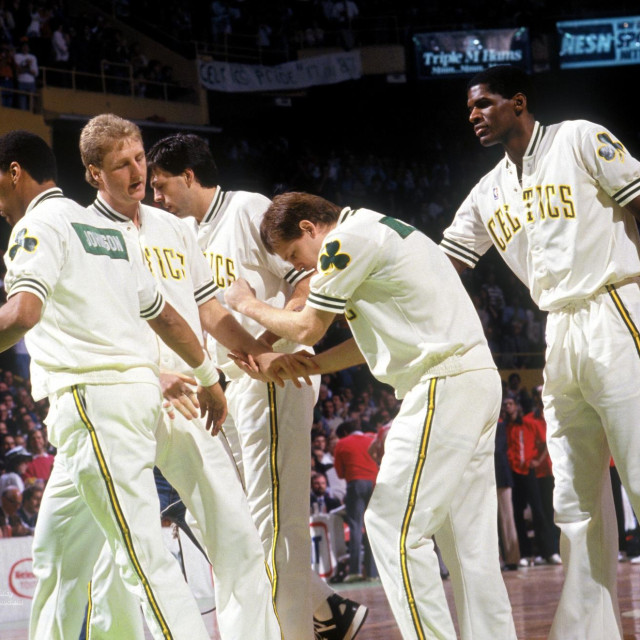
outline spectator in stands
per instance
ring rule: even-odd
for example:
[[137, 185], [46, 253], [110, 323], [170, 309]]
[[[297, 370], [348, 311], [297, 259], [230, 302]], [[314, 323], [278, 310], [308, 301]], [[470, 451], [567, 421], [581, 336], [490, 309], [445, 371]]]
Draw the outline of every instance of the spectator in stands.
[[[10, 529], [10, 537], [21, 537], [31, 535], [29, 527], [25, 526], [18, 513], [22, 503], [22, 492], [15, 486], [11, 485], [1, 490], [0, 495], [1, 513], [4, 514], [4, 518]], [[0, 515], [0, 520], [2, 520], [2, 515]]]
[[21, 39], [20, 52], [14, 55], [17, 73], [17, 87], [20, 92], [27, 92], [18, 94], [18, 105], [21, 110], [29, 110], [31, 105], [31, 98], [28, 94], [35, 95], [36, 91], [36, 80], [39, 74], [38, 62], [35, 56], [30, 51], [29, 40], [25, 37]]
[[231, 32], [231, 19], [230, 19], [228, 3], [221, 0], [214, 0], [211, 4], [211, 32], [213, 44], [216, 44], [223, 41], [224, 37]]
[[327, 451], [327, 441], [326, 436], [322, 433], [316, 433], [312, 438], [311, 446], [312, 460], [312, 468], [316, 473], [326, 474], [327, 469], [333, 466], [333, 460], [331, 455]]
[[353, 0], [334, 0], [331, 21], [332, 27], [338, 29], [340, 34], [340, 42], [345, 50], [351, 50], [355, 44], [354, 28], [356, 27], [356, 21], [359, 15], [359, 8]]
[[41, 481], [46, 484], [49, 479], [54, 462], [54, 456], [50, 454], [46, 451], [46, 442], [42, 431], [35, 428], [28, 432], [27, 443], [27, 449], [32, 455], [31, 461], [29, 461], [25, 470], [25, 477], [29, 479], [36, 479]]
[[54, 77], [48, 79], [50, 83], [60, 86], [71, 86], [71, 79], [68, 73], [70, 66], [70, 35], [63, 21], [59, 20], [54, 26], [54, 28], [51, 39], [52, 55], [51, 66], [62, 71], [60, 73], [50, 74]]
[[388, 411], [385, 409], [381, 409], [372, 416], [371, 420], [372, 432], [375, 431], [375, 436], [368, 449], [369, 454], [376, 464], [380, 465], [384, 452], [384, 442], [387, 434], [391, 426], [391, 420]]
[[335, 406], [333, 398], [328, 398], [323, 402], [321, 422], [326, 433], [330, 434], [334, 432], [337, 427], [343, 422], [343, 419], [335, 414]]
[[498, 518], [502, 565], [504, 570], [517, 570], [520, 562], [520, 552], [514, 514], [514, 509], [512, 499], [513, 477], [507, 453], [507, 427], [502, 415], [498, 422], [496, 432], [494, 459], [498, 502]]
[[522, 380], [520, 374], [516, 372], [512, 372], [508, 377], [507, 386], [507, 392], [509, 396], [514, 397], [522, 409], [524, 415], [532, 410], [533, 404], [531, 396], [527, 390], [522, 384]]
[[531, 347], [525, 331], [525, 326], [519, 318], [515, 318], [510, 321], [501, 343], [502, 363], [502, 367], [507, 369], [516, 368], [523, 368], [527, 366], [530, 358]]
[[0, 423], [5, 425], [8, 431], [13, 432], [14, 428], [14, 424], [9, 414], [9, 411], [4, 403], [0, 402]]
[[335, 467], [335, 447], [340, 438], [337, 433], [343, 423], [340, 424], [336, 431], [330, 434], [327, 441], [327, 452], [331, 455], [332, 465], [325, 473], [330, 490], [333, 496], [343, 502], [346, 496], [347, 484], [345, 479], [338, 476]]
[[378, 472], [378, 466], [368, 452], [374, 436], [362, 432], [357, 424], [351, 421], [342, 424], [348, 435], [337, 442], [334, 453], [334, 465], [338, 476], [347, 480], [347, 491], [345, 499], [346, 519], [350, 534], [349, 545], [349, 574], [344, 582], [354, 582], [364, 578], [361, 568], [360, 556], [364, 540], [364, 572], [368, 578], [374, 578], [378, 575], [368, 539], [363, 533], [364, 521], [364, 513], [371, 497]]
[[[24, 482], [26, 469], [27, 465], [32, 458], [31, 454], [21, 445], [17, 445], [5, 453], [5, 473], [0, 478], [0, 493], [9, 486], [14, 486], [18, 488], [21, 494], [24, 490], [25, 486]], [[18, 436], [14, 438], [18, 442]]]
[[2, 381], [7, 388], [3, 388], [3, 393], [7, 392], [11, 394], [15, 394], [18, 388], [15, 381], [15, 376], [11, 370], [7, 370], [3, 372]]
[[15, 65], [13, 46], [9, 43], [3, 43], [0, 49], [0, 83], [1, 103], [3, 107], [12, 107], [14, 99]]
[[498, 324], [502, 324], [502, 315], [505, 304], [504, 292], [497, 282], [494, 270], [493, 269], [488, 272], [486, 281], [482, 286], [482, 290], [486, 292], [488, 298], [487, 303], [488, 311]]
[[29, 531], [29, 535], [33, 535], [38, 515], [43, 493], [43, 487], [37, 482], [26, 487], [22, 495], [22, 504], [17, 513], [22, 523]]
[[[0, 459], [3, 460], [5, 459], [5, 455], [7, 452], [15, 447], [15, 439], [13, 435], [7, 432], [3, 432], [1, 436], [0, 443]], [[1, 424], [5, 423], [0, 423]]]
[[540, 556], [540, 563], [561, 564], [560, 556], [554, 552], [553, 535], [552, 529], [543, 509], [539, 488], [534, 469], [531, 464], [537, 453], [535, 433], [530, 423], [523, 423], [521, 407], [515, 398], [507, 397], [503, 402], [507, 435], [507, 454], [513, 477], [513, 497], [514, 515], [521, 555], [521, 564], [527, 562], [526, 557], [534, 558], [534, 551], [528, 535], [524, 514], [527, 504], [530, 508], [535, 536], [535, 557]]
[[559, 553], [559, 546], [560, 530], [554, 523], [553, 495], [554, 483], [551, 460], [547, 449], [546, 436], [547, 430], [542, 399], [542, 386], [538, 386], [533, 389], [533, 411], [523, 416], [523, 423], [530, 425], [535, 434], [536, 453], [531, 462], [531, 466], [535, 471], [540, 493], [543, 510], [552, 530], [553, 550], [554, 555]]
[[5, 393], [0, 396], [0, 421], [6, 422], [10, 431], [17, 431], [17, 418], [14, 396], [10, 393]]
[[0, 0], [0, 42], [9, 43], [13, 41], [13, 32], [15, 28], [15, 23], [13, 19], [13, 15], [9, 8], [6, 7], [5, 0]]
[[311, 473], [311, 490], [310, 501], [311, 513], [327, 513], [335, 509], [339, 508], [342, 504], [340, 500], [332, 496], [327, 484], [327, 479], [322, 473]]

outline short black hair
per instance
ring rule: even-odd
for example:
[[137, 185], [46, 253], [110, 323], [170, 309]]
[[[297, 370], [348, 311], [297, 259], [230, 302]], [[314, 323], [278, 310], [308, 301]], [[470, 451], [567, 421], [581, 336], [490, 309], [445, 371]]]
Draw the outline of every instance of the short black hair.
[[474, 86], [481, 84], [486, 84], [491, 92], [498, 94], [506, 98], [511, 98], [517, 93], [521, 93], [525, 95], [527, 99], [527, 109], [531, 114], [535, 106], [536, 98], [534, 85], [530, 75], [521, 68], [510, 65], [496, 65], [479, 72], [470, 79], [467, 85], [467, 90]]
[[57, 169], [55, 157], [49, 145], [40, 137], [30, 132], [23, 130], [14, 130], [0, 137], [0, 171], [7, 172], [12, 162], [17, 162], [39, 185], [50, 180], [57, 181]]
[[173, 176], [179, 175], [187, 169], [191, 169], [196, 179], [201, 186], [207, 188], [212, 188], [218, 185], [218, 170], [207, 141], [200, 137], [193, 134], [185, 134], [179, 133], [164, 138], [154, 144], [147, 154], [147, 162], [150, 170], [156, 168], [167, 172]]

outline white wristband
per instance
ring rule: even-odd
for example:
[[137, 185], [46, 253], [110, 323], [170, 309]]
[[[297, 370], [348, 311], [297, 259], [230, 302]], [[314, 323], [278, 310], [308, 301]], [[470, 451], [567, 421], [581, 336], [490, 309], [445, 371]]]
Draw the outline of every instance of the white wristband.
[[207, 387], [215, 385], [219, 380], [220, 376], [215, 366], [209, 356], [205, 352], [205, 357], [203, 363], [194, 369], [193, 372], [195, 377], [202, 386]]

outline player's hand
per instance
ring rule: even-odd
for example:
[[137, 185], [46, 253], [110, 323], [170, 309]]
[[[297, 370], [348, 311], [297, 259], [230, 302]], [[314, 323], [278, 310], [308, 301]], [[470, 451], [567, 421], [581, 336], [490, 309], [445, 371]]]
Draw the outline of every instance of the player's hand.
[[302, 384], [298, 378], [302, 378], [307, 385], [311, 386], [312, 382], [310, 376], [318, 372], [319, 368], [312, 359], [313, 354], [306, 351], [299, 351], [292, 354], [272, 353], [264, 353], [254, 357], [261, 373], [271, 382], [283, 387], [285, 379], [291, 380], [296, 387], [301, 388]]
[[264, 375], [260, 370], [253, 356], [236, 352], [229, 352], [227, 355], [241, 370], [252, 378], [266, 383], [272, 381]]
[[190, 420], [198, 417], [200, 406], [196, 392], [197, 381], [193, 378], [176, 372], [161, 371], [160, 376], [160, 383], [163, 396], [166, 399], [163, 405], [170, 419], [174, 419], [176, 410], [187, 419]]
[[241, 311], [240, 307], [245, 300], [255, 299], [256, 297], [254, 289], [250, 285], [247, 280], [241, 278], [234, 281], [225, 291], [224, 295], [226, 304], [236, 311]]
[[227, 415], [227, 404], [225, 395], [220, 384], [216, 383], [217, 384], [207, 387], [198, 386], [198, 399], [200, 403], [202, 418], [206, 417], [205, 426], [206, 430], [211, 432], [211, 436], [216, 436], [219, 432]]

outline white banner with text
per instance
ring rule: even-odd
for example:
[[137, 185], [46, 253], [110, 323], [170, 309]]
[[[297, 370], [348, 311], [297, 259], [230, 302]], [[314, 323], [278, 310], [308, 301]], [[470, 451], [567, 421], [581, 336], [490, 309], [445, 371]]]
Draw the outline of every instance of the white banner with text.
[[352, 51], [307, 58], [274, 66], [252, 65], [212, 61], [198, 60], [198, 67], [201, 84], [205, 89], [226, 92], [246, 92], [288, 90], [295, 90], [320, 85], [334, 84], [350, 80], [359, 79], [362, 75], [361, 57], [359, 51]]

